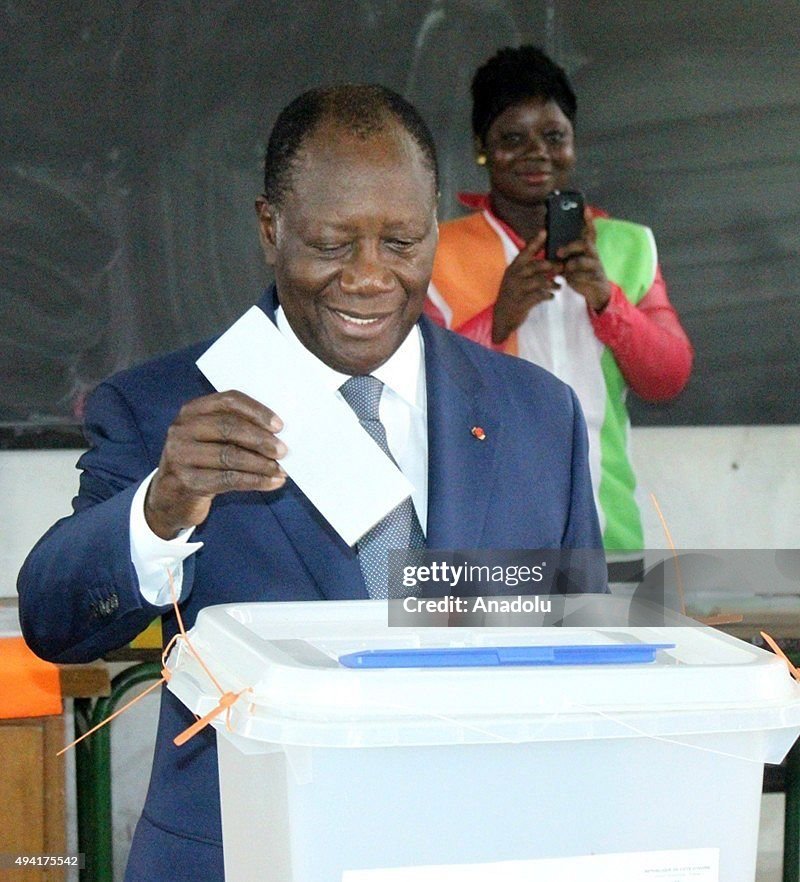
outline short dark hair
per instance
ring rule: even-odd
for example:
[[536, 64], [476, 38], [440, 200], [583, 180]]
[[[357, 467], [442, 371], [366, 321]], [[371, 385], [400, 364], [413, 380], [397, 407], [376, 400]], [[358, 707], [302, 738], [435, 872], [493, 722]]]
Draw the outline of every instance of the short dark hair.
[[432, 174], [435, 191], [439, 190], [438, 167], [434, 140], [426, 124], [416, 109], [398, 93], [377, 84], [345, 84], [336, 86], [312, 89], [295, 98], [279, 115], [271, 132], [265, 155], [264, 178], [265, 195], [270, 203], [279, 208], [292, 185], [292, 166], [305, 141], [323, 121], [330, 120], [358, 136], [366, 139], [383, 130], [390, 119], [396, 119], [412, 137], [421, 150], [424, 162]]
[[472, 128], [481, 145], [494, 119], [510, 106], [530, 98], [537, 98], [554, 101], [574, 126], [576, 117], [577, 100], [564, 70], [554, 62], [540, 49], [531, 45], [524, 45], [517, 48], [508, 47], [501, 49], [477, 70], [471, 85], [473, 103], [472, 116]]

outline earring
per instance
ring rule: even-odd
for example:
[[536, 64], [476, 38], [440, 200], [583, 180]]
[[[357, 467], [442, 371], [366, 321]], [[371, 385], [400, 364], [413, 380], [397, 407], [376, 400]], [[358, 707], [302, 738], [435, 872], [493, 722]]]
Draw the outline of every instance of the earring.
[[481, 152], [476, 157], [476, 161], [477, 165], [482, 166], [486, 165], [487, 158], [485, 153]]

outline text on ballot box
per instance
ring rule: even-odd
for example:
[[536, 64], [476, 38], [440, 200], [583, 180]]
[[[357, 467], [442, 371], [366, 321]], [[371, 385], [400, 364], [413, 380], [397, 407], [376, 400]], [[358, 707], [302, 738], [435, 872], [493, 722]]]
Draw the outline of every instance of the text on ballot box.
[[[666, 627], [388, 628], [386, 603], [379, 601], [230, 604], [201, 610], [190, 636], [193, 646], [222, 688], [243, 696], [216, 720], [226, 882], [260, 882], [268, 866], [271, 882], [337, 882], [353, 871], [469, 865], [711, 848], [719, 852], [719, 878], [729, 882], [754, 881], [763, 764], [780, 762], [800, 732], [800, 689], [775, 655], [674, 614]], [[217, 708], [221, 694], [182, 640], [169, 656], [169, 688], [198, 716]], [[440, 655], [442, 650], [510, 648], [517, 654], [528, 663], [476, 666], [407, 665], [408, 652]], [[339, 658], [388, 649], [404, 659], [403, 666], [347, 667]], [[540, 647], [581, 648], [593, 664], [538, 664]], [[607, 646], [645, 646], [643, 662], [596, 663]]]

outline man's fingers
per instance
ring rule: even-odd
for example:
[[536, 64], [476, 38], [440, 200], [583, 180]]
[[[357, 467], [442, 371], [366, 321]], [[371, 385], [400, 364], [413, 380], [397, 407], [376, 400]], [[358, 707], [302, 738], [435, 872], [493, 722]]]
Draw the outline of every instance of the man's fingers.
[[271, 475], [277, 471], [279, 467], [276, 460], [285, 454], [286, 446], [275, 438], [275, 444], [280, 446], [277, 451], [256, 452], [234, 443], [214, 443], [194, 444], [188, 441], [185, 446], [184, 455], [179, 458], [184, 467], [203, 469], [231, 470], [260, 475]]
[[184, 405], [168, 431], [158, 470], [149, 489], [146, 504], [146, 517], [153, 530], [165, 538], [175, 535], [181, 529], [204, 521], [214, 496], [232, 491], [272, 491], [283, 485], [287, 477], [277, 461], [287, 454], [286, 444], [274, 434], [283, 428], [283, 423], [273, 411], [240, 392], [230, 391], [203, 396]]
[[[152, 530], [159, 535], [168, 539], [174, 537], [180, 530], [203, 522], [207, 516], [212, 500], [218, 495], [234, 491], [246, 492], [255, 491], [271, 492], [285, 484], [286, 474], [274, 460], [262, 459], [254, 471], [216, 465], [207, 468], [175, 459], [162, 458], [162, 462], [149, 488], [145, 505], [145, 516]], [[238, 458], [242, 455], [237, 451], [234, 456]]]
[[197, 442], [201, 445], [217, 442], [243, 448], [276, 460], [286, 454], [286, 445], [273, 434], [283, 428], [283, 423], [275, 413], [242, 393], [236, 392], [225, 392], [197, 398], [183, 407], [168, 431], [167, 441], [168, 447], [178, 447]]
[[181, 498], [198, 497], [210, 499], [220, 494], [236, 491], [244, 492], [253, 491], [268, 491], [276, 489], [285, 483], [286, 475], [274, 462], [267, 472], [261, 471], [250, 471], [231, 468], [207, 468], [182, 466], [176, 469], [172, 476], [179, 484]]
[[272, 410], [243, 393], [236, 390], [231, 390], [219, 393], [213, 393], [190, 401], [181, 409], [178, 419], [184, 422], [196, 417], [213, 416], [223, 422], [227, 420], [242, 419], [270, 432], [279, 432], [283, 427], [283, 421]]
[[168, 443], [179, 445], [189, 445], [195, 443], [199, 446], [224, 445], [241, 448], [276, 460], [286, 455], [287, 448], [284, 442], [269, 430], [256, 425], [241, 417], [224, 414], [209, 414], [188, 420], [178, 419], [168, 431]]

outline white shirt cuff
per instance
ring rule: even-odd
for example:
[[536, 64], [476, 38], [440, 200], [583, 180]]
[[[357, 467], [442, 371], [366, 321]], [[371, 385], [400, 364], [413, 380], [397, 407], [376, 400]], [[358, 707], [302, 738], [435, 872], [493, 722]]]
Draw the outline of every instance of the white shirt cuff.
[[177, 599], [181, 597], [183, 570], [182, 561], [203, 546], [203, 542], [190, 542], [189, 537], [193, 534], [194, 527], [181, 531], [178, 536], [170, 540], [162, 539], [151, 530], [145, 518], [144, 509], [145, 497], [156, 469], [140, 485], [133, 498], [130, 513], [130, 541], [131, 559], [138, 578], [140, 592], [146, 601], [157, 606], [169, 606], [172, 600], [167, 572], [171, 573]]

